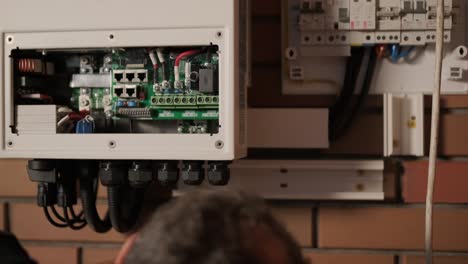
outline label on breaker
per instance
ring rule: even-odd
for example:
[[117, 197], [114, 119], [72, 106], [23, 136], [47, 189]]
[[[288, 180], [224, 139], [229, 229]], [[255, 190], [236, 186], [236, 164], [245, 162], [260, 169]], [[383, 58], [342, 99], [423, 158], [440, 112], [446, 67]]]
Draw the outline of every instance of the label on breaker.
[[350, 26], [350, 0], [330, 0], [327, 2], [326, 15], [326, 30], [349, 30]]
[[353, 30], [376, 30], [376, 0], [352, 0], [350, 8], [350, 28]]

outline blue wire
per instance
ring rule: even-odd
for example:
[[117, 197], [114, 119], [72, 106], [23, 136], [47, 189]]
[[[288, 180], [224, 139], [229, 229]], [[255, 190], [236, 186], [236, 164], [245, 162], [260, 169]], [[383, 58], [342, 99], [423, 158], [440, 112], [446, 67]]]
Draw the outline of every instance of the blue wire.
[[407, 58], [415, 49], [415, 47], [413, 46], [408, 49], [401, 52], [400, 51], [399, 58]]
[[397, 62], [399, 58], [398, 59], [399, 53], [399, 49], [397, 45], [391, 45], [391, 59], [393, 62]]
[[401, 47], [399, 45], [395, 44], [394, 45], [390, 45], [389, 48], [391, 50], [391, 54], [390, 59], [391, 57], [392, 62], [396, 63], [399, 60], [403, 58], [407, 58], [415, 49], [415, 47], [413, 46], [408, 49], [401, 49]]

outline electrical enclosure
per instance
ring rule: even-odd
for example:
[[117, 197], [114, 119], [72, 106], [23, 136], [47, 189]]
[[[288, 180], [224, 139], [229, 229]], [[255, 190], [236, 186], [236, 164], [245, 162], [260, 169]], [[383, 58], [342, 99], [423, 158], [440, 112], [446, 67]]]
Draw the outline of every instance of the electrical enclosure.
[[[383, 53], [391, 53], [387, 58], [379, 61], [370, 92], [374, 94], [396, 94], [419, 93], [428, 94], [432, 92], [436, 29], [436, 0], [283, 0], [283, 94], [337, 94], [343, 86], [343, 77], [346, 71], [346, 59], [351, 56], [352, 47], [388, 47]], [[445, 0], [445, 48], [442, 90], [444, 94], [465, 94], [468, 90], [468, 85], [466, 73], [468, 69], [467, 28], [467, 5], [465, 0]], [[390, 56], [393, 54], [406, 54], [406, 56]]]
[[9, 0], [2, 2], [0, 13], [0, 32], [3, 37], [0, 56], [0, 78], [3, 82], [0, 97], [2, 120], [0, 135], [0, 158], [79, 159], [186, 160], [232, 160], [246, 155], [246, 90], [249, 83], [249, 0], [215, 0], [190, 1], [178, 0], [144, 0], [131, 5], [123, 1], [98, 1], [86, 0], [72, 3], [50, 0], [36, 1], [23, 8], [24, 2]]

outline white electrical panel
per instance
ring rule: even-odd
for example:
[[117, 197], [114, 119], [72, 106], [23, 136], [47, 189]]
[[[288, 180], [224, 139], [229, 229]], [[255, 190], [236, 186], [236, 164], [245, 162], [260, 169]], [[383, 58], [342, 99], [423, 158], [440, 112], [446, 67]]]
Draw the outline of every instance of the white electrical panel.
[[[382, 49], [387, 56], [378, 60], [377, 67], [370, 92], [375, 94], [396, 93], [431, 93], [433, 84], [434, 52], [436, 29], [436, 0], [283, 0], [284, 7], [283, 44], [285, 52], [283, 62], [283, 94], [337, 94], [342, 89], [346, 66], [346, 61], [351, 55], [351, 48], [356, 47]], [[465, 0], [445, 0], [445, 28], [444, 39], [446, 43], [445, 51], [443, 93], [458, 94], [468, 93], [468, 83], [466, 61], [467, 32], [466, 21], [467, 5]], [[393, 56], [394, 48], [396, 54], [405, 54], [405, 56]]]
[[189, 160], [228, 161], [246, 156], [247, 147], [246, 124], [246, 90], [249, 83], [249, 0], [207, 0], [197, 1], [175, 0], [143, 0], [134, 5], [122, 0], [84, 0], [71, 2], [50, 0], [33, 1], [25, 5], [21, 1], [3, 0], [0, 9], [0, 81], [0, 157], [4, 158], [113, 160], [118, 159], [147, 160]]

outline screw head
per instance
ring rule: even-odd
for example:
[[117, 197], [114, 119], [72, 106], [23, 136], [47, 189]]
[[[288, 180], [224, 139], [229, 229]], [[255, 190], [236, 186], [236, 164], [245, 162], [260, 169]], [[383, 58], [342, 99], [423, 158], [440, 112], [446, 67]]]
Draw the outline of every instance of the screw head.
[[7, 143], [7, 146], [10, 148], [14, 147], [14, 142], [11, 140], [10, 139]]
[[90, 105], [90, 104], [89, 100], [85, 99], [83, 99], [80, 101], [80, 105], [86, 107]]
[[215, 147], [218, 149], [223, 149], [224, 147], [224, 142], [220, 140], [218, 140], [217, 142], [216, 140]]
[[110, 149], [114, 149], [118, 146], [117, 145], [116, 141], [112, 140], [108, 142], [108, 146]]
[[107, 97], [102, 101], [104, 101], [104, 105], [109, 106], [113, 105], [112, 104], [112, 102], [111, 98]]

